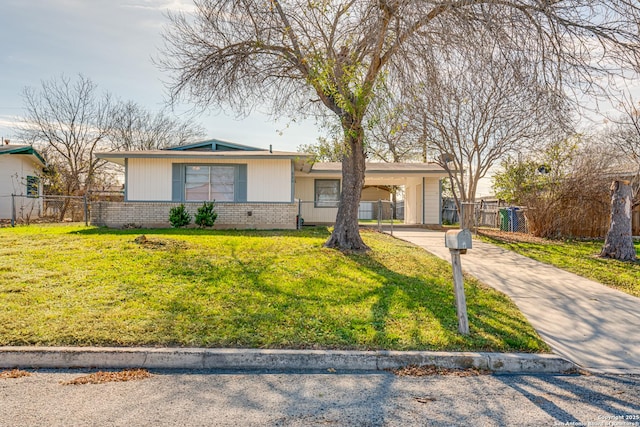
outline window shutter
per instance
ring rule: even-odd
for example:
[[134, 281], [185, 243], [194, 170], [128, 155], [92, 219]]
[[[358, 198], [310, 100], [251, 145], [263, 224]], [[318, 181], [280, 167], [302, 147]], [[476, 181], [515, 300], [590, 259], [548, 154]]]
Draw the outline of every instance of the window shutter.
[[236, 202], [247, 202], [247, 164], [240, 164], [237, 168], [236, 184], [235, 195]]
[[183, 164], [172, 164], [172, 201], [176, 202], [180, 202], [184, 200], [184, 195], [185, 179], [184, 177], [185, 169]]

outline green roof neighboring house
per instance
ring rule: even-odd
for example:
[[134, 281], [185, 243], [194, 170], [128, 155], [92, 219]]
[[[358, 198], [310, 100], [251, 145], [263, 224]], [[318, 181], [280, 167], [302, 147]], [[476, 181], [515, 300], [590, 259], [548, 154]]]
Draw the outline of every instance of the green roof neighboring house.
[[46, 162], [42, 155], [30, 145], [14, 145], [6, 144], [0, 147], [0, 155], [8, 154], [19, 155], [32, 155], [44, 168]]
[[[31, 145], [18, 145], [10, 144], [0, 145], [0, 219], [10, 219], [15, 211], [16, 220], [23, 216], [39, 216], [42, 209], [41, 194], [42, 196], [42, 186], [40, 178], [46, 163], [44, 158]], [[12, 210], [12, 195], [18, 195], [14, 198]]]

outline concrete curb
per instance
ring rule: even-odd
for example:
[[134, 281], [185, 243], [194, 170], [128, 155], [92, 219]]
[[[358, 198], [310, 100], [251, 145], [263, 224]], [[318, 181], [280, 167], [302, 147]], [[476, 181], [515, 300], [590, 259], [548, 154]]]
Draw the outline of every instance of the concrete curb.
[[161, 369], [214, 369], [237, 370], [324, 370], [328, 369], [356, 371], [361, 370], [372, 371], [414, 365], [422, 366], [431, 365], [443, 368], [475, 368], [501, 373], [565, 373], [576, 372], [578, 367], [573, 363], [556, 355], [517, 353], [394, 351], [289, 350], [241, 349], [161, 348], [75, 347], [0, 347], [0, 368], [88, 368], [113, 369], [136, 368]]

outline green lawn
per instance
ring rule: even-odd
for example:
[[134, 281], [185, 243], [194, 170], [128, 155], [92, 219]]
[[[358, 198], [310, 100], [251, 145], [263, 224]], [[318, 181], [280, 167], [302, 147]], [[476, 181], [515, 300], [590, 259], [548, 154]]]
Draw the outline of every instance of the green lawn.
[[[549, 350], [507, 297], [470, 279], [465, 280], [471, 333], [468, 338], [458, 334], [450, 265], [414, 246], [376, 232], [363, 232], [364, 239], [374, 250], [368, 255], [345, 254], [321, 246], [328, 236], [326, 227], [297, 231], [115, 230], [76, 226], [29, 226], [0, 229], [0, 345], [117, 345], [285, 348], [432, 350], [475, 350], [540, 352]], [[135, 238], [144, 233], [147, 243], [136, 243]]]
[[[528, 257], [566, 270], [591, 279], [634, 296], [640, 297], [640, 263], [630, 263], [597, 257], [603, 246], [603, 241], [579, 241], [571, 240], [563, 241], [536, 239], [532, 241], [519, 241], [518, 237], [501, 234], [482, 236], [485, 240]], [[635, 242], [636, 250], [640, 258], [640, 242]]]

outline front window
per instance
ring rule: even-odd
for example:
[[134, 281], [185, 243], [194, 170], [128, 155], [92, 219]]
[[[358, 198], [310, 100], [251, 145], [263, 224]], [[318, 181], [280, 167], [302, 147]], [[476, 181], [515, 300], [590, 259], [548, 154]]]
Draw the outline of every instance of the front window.
[[315, 207], [337, 207], [340, 199], [340, 179], [320, 179], [315, 181]]
[[235, 191], [235, 166], [203, 165], [186, 166], [185, 201], [209, 201], [213, 200], [220, 201], [234, 201]]

